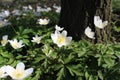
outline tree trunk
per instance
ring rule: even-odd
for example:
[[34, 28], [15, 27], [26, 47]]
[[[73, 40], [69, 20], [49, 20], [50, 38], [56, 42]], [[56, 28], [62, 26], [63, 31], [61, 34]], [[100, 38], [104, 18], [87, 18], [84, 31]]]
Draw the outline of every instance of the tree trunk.
[[108, 42], [106, 41], [110, 40], [110, 35], [111, 37], [110, 30], [110, 25], [111, 21], [110, 23], [111, 19], [111, 15], [112, 5], [112, 0], [100, 0], [100, 4], [99, 2], [100, 6], [98, 6], [98, 8], [96, 10], [96, 15], [99, 15], [102, 19], [103, 20], [107, 20], [109, 22], [107, 26], [102, 30], [96, 28], [96, 32], [97, 42]]
[[61, 0], [61, 8], [60, 19], [59, 24], [60, 26], [65, 28], [65, 30], [67, 30], [69, 35], [70, 35], [76, 40], [82, 39], [81, 38], [82, 35], [80, 34], [83, 34], [85, 26], [85, 16], [86, 18], [85, 13], [85, 5], [83, 4], [84, 2], [84, 0]]
[[[111, 0], [61, 0], [61, 11], [60, 15], [59, 26], [64, 27], [68, 32], [68, 34], [72, 36], [74, 40], [79, 40], [83, 37], [85, 28], [88, 26], [92, 28], [93, 32], [94, 30], [96, 34], [95, 37], [96, 37], [95, 42], [104, 42], [104, 41], [109, 39], [110, 35], [109, 32], [110, 34], [110, 27], [111, 11]], [[95, 27], [94, 22], [94, 18], [95, 14], [96, 16], [100, 16], [103, 21], [106, 20], [108, 20], [109, 23], [107, 27], [106, 27], [102, 30], [99, 29]], [[106, 38], [105, 38], [102, 36], [106, 36]]]

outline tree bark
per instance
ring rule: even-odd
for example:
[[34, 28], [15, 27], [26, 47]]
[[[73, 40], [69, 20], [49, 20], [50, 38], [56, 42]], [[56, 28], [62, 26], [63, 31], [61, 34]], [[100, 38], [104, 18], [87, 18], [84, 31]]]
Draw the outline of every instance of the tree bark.
[[[96, 36], [95, 34], [96, 39], [93, 41], [98, 42], [103, 42], [109, 39], [110, 37], [110, 27], [111, 11], [111, 0], [61, 0], [61, 11], [60, 15], [59, 26], [64, 27], [68, 32], [68, 34], [72, 36], [74, 40], [80, 40], [84, 35], [84, 31], [87, 26], [91, 27], [93, 31], [95, 31]], [[96, 16], [100, 16], [103, 21], [106, 20], [108, 20], [109, 23], [107, 27], [106, 27], [102, 30], [95, 27], [94, 22], [94, 18], [95, 14]], [[102, 37], [105, 36], [106, 36], [106, 38]]]
[[110, 23], [111, 19], [111, 15], [112, 5], [112, 0], [100, 0], [100, 1], [99, 5], [101, 5], [97, 7], [96, 11], [96, 15], [99, 15], [102, 19], [103, 21], [107, 20], [108, 21], [108, 25], [103, 29], [101, 30], [96, 28], [96, 35], [97, 39], [96, 37], [98, 43], [99, 42], [106, 42], [110, 40], [111, 33], [109, 32], [111, 32], [110, 29], [111, 28], [110, 25], [111, 21]]

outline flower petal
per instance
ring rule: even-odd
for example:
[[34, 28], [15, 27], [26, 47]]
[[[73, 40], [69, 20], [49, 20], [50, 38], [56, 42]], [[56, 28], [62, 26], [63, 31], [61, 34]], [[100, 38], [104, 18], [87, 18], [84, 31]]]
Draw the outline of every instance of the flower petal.
[[61, 34], [66, 37], [67, 35], [67, 31], [65, 29]]
[[94, 31], [93, 33], [90, 27], [87, 27], [85, 30], [85, 35], [90, 38], [95, 39], [94, 34], [95, 36]]
[[6, 65], [6, 70], [7, 74], [11, 76], [11, 78], [14, 70], [15, 70], [12, 66], [8, 65], [7, 67]]
[[0, 75], [0, 78], [4, 78], [8, 76], [7, 72], [6, 74], [7, 68], [7, 66], [2, 66], [0, 69], [0, 71], [4, 72]]
[[30, 69], [25, 70], [25, 77], [27, 77], [32, 74], [33, 70], [33, 68], [28, 68]]
[[2, 38], [6, 40], [8, 39], [8, 35], [4, 35]]
[[71, 42], [72, 38], [73, 37], [67, 37], [66, 40], [66, 45], [67, 45]]
[[25, 66], [23, 62], [19, 62], [16, 67], [16, 69], [20, 69], [24, 70], [25, 68]]
[[108, 25], [108, 21], [104, 21], [103, 23], [104, 27]]

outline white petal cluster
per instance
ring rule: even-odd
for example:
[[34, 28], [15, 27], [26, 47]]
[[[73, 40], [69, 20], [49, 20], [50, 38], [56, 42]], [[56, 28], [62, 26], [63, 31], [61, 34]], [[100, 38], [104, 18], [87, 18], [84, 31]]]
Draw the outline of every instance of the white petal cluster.
[[33, 68], [29, 68], [25, 70], [25, 66], [23, 62], [19, 62], [16, 67], [16, 68], [13, 67], [9, 65], [5, 66], [7, 65], [1, 67], [0, 70], [0, 79], [3, 78], [7, 78], [5, 77], [9, 76], [13, 79], [11, 80], [23, 80], [27, 77], [31, 75], [33, 71]]
[[4, 35], [2, 38], [1, 43], [2, 46], [5, 46], [8, 42], [8, 35]]
[[72, 38], [73, 37], [67, 37], [67, 32], [68, 31], [64, 30], [60, 33], [57, 29], [54, 34], [51, 34], [51, 37], [54, 43], [58, 45], [58, 47], [66, 46], [67, 45], [71, 42]]
[[11, 66], [7, 66], [7, 74], [14, 80], [23, 80], [27, 77], [31, 75], [33, 71], [33, 68], [29, 68], [25, 70], [25, 66], [23, 62], [21, 62], [17, 64], [16, 68], [15, 68]]
[[[95, 27], [100, 28], [98, 29], [102, 29], [108, 25], [108, 21], [102, 21], [102, 19], [100, 19], [100, 16], [94, 16], [94, 23]], [[93, 39], [95, 39], [95, 36], [94, 38], [95, 34], [91, 29], [92, 28], [88, 27], [85, 29], [85, 35], [90, 38]]]
[[9, 23], [8, 20], [4, 19], [5, 20], [0, 20], [0, 28], [4, 27], [5, 26], [11, 25], [10, 21]]
[[21, 40], [19, 41], [16, 39], [12, 40], [8, 40], [10, 44], [14, 49], [18, 49], [24, 46], [23, 43], [23, 41]]
[[33, 8], [31, 5], [27, 5], [29, 6], [24, 6], [22, 7], [24, 12], [28, 12], [34, 9]]
[[61, 6], [58, 6], [54, 4], [53, 7], [54, 9], [55, 7], [55, 11], [58, 13], [60, 13], [61, 9]]
[[93, 39], [95, 39], [95, 36], [94, 38], [95, 34], [94, 31], [93, 33], [90, 27], [87, 27], [85, 30], [85, 35], [90, 38]]
[[43, 8], [39, 6], [37, 6], [36, 11], [39, 12], [48, 12], [52, 10], [50, 7], [47, 7]]
[[56, 25], [55, 28], [56, 30], [61, 31], [65, 28], [63, 28], [59, 27], [61, 26]]
[[39, 37], [37, 34], [34, 38], [33, 36], [33, 40], [30, 41], [37, 43], [38, 45], [40, 42], [42, 37]]
[[16, 16], [20, 16], [22, 14], [21, 11], [16, 9], [17, 10], [13, 10], [12, 13], [12, 14]]
[[94, 25], [99, 28], [102, 29], [103, 29], [106, 25], [107, 27], [108, 21], [102, 21], [102, 18], [101, 20], [99, 16], [94, 16]]
[[0, 14], [0, 15], [1, 18], [5, 18], [9, 16], [10, 14], [9, 10], [3, 10]]
[[38, 19], [38, 23], [41, 25], [47, 25], [48, 24], [50, 20], [48, 19]]
[[2, 66], [0, 69], [0, 78], [5, 78], [9, 75], [6, 73], [7, 66]]

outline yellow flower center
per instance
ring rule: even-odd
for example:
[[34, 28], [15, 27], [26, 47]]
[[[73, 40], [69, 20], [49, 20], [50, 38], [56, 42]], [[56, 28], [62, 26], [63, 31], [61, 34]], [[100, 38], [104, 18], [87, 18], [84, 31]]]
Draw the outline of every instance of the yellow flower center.
[[7, 40], [1, 40], [1, 44], [4, 45], [7, 43]]
[[58, 43], [61, 44], [65, 42], [65, 37], [61, 36], [59, 36], [57, 40]]
[[23, 70], [14, 70], [13, 75], [15, 79], [20, 79], [24, 78], [25, 74], [25, 71]]
[[12, 44], [13, 48], [18, 48], [19, 44], [18, 46], [18, 43], [14, 43]]
[[101, 28], [104, 28], [105, 26], [105, 24], [103, 23], [101, 23]]
[[35, 38], [35, 41], [38, 42], [41, 40], [39, 38]]
[[47, 21], [43, 21], [42, 24], [46, 25], [48, 22]]

